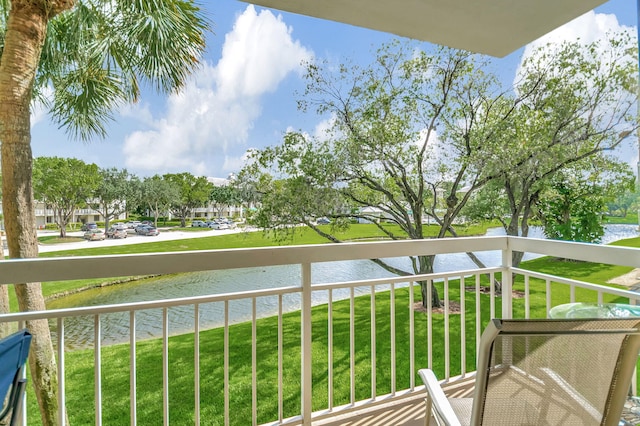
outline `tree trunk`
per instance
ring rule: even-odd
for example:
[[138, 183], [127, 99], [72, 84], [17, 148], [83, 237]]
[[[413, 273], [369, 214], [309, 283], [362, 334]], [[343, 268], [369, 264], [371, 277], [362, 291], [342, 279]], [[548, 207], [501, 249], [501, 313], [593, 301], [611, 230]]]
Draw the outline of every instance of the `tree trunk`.
[[[420, 281], [419, 283], [421, 287], [422, 303], [423, 308], [428, 308], [427, 303], [431, 303], [431, 308], [440, 308], [442, 305], [439, 295], [438, 291], [433, 282], [431, 282], [431, 298], [429, 301], [427, 290], [428, 281]], [[431, 256], [418, 256], [419, 267], [418, 271], [420, 274], [433, 273], [433, 268], [435, 256], [431, 255]]]
[[62, 214], [60, 214], [60, 220], [58, 221], [59, 231], [59, 237], [61, 238], [65, 238], [66, 236], [66, 227], [68, 222], [67, 221], [62, 219]]
[[[37, 237], [32, 184], [32, 159], [30, 127], [30, 105], [34, 80], [47, 29], [47, 20], [56, 13], [73, 5], [72, 0], [58, 2], [52, 1], [15, 0], [11, 3], [0, 67], [0, 125], [3, 209], [10, 258], [32, 258], [38, 256]], [[27, 321], [27, 326], [33, 336], [29, 358], [32, 382], [40, 408], [42, 421], [45, 426], [56, 425], [58, 413], [56, 365], [49, 327], [47, 320]], [[15, 288], [20, 310], [45, 310], [45, 305], [40, 283], [16, 283]]]

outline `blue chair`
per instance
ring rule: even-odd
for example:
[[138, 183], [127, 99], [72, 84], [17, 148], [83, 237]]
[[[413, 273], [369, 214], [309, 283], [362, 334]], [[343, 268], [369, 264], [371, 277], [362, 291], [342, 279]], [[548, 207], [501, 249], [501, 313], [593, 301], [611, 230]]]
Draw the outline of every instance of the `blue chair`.
[[26, 385], [26, 379], [23, 378], [23, 372], [28, 355], [32, 336], [26, 328], [5, 338], [0, 341], [0, 404], [4, 404], [0, 413], [0, 422], [11, 414], [10, 425], [12, 426], [16, 424], [20, 414], [21, 405]]

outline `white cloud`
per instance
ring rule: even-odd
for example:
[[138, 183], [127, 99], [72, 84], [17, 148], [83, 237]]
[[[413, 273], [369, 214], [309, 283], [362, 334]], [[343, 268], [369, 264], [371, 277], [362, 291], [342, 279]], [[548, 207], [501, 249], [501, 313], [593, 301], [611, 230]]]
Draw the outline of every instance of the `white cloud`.
[[[291, 29], [278, 17], [266, 10], [257, 13], [254, 7], [250, 5], [237, 18], [232, 31], [226, 35], [220, 59], [216, 66], [205, 63], [180, 93], [169, 97], [166, 107], [166, 115], [161, 118], [152, 118], [148, 130], [131, 133], [126, 138], [123, 150], [128, 168], [144, 170], [189, 171], [195, 174], [219, 173], [219, 170], [208, 170], [208, 164], [214, 159], [222, 159], [231, 148], [245, 144], [255, 121], [261, 114], [261, 96], [275, 91], [280, 83], [289, 73], [301, 70], [301, 62], [312, 58], [312, 53], [291, 38]], [[144, 110], [141, 117], [145, 123], [150, 121]], [[232, 159], [225, 159], [226, 166], [231, 167]]]
[[314, 130], [314, 137], [321, 141], [327, 141], [333, 138], [339, 138], [343, 136], [340, 134], [336, 134], [336, 125], [337, 117], [335, 113], [332, 113], [330, 117], [317, 123]]
[[246, 154], [238, 157], [236, 156], [225, 156], [225, 159], [222, 168], [223, 171], [236, 171], [240, 170], [245, 166], [246, 162]]

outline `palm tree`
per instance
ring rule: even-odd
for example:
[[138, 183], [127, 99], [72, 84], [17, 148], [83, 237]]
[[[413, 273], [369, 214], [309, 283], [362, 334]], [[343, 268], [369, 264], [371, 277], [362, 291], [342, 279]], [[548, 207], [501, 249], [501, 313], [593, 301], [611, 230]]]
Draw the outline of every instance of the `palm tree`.
[[[83, 140], [106, 135], [106, 123], [113, 118], [112, 111], [123, 104], [138, 100], [141, 84], [148, 84], [163, 94], [179, 89], [187, 77], [197, 66], [205, 46], [205, 34], [211, 26], [203, 11], [190, 0], [0, 0], [0, 128], [3, 210], [10, 258], [32, 258], [38, 255], [32, 185], [31, 181], [32, 159], [30, 125], [30, 106], [35, 99], [47, 106], [52, 119], [74, 137]], [[29, 363], [44, 426], [58, 424], [57, 381], [54, 355], [47, 321], [30, 321], [27, 325], [34, 336]], [[40, 283], [16, 283], [14, 287], [21, 311], [45, 309]]]

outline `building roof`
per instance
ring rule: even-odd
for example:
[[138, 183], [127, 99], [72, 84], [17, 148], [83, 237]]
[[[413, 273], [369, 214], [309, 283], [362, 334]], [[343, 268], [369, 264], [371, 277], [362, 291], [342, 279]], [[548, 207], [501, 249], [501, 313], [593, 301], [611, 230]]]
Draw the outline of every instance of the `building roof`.
[[607, 1], [603, 0], [242, 0], [258, 5], [391, 33], [402, 36], [444, 45], [455, 48], [502, 57]]

